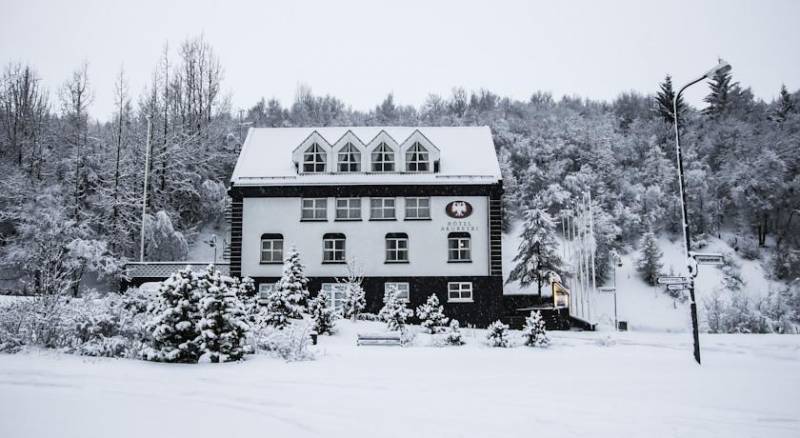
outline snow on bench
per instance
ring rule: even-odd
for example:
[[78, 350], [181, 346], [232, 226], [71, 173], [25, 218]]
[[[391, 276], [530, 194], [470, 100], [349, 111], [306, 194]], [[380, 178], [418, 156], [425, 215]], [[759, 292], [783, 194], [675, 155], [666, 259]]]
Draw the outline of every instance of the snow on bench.
[[383, 333], [359, 333], [357, 336], [357, 346], [368, 345], [386, 345], [393, 346], [391, 345], [403, 346], [403, 339], [400, 332], [385, 332]]

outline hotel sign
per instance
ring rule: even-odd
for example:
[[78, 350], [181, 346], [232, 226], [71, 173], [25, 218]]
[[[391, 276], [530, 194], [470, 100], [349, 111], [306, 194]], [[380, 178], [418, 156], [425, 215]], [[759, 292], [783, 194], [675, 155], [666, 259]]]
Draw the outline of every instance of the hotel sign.
[[445, 209], [448, 216], [455, 219], [463, 219], [468, 217], [473, 213], [473, 208], [471, 204], [465, 201], [452, 201], [446, 205]]

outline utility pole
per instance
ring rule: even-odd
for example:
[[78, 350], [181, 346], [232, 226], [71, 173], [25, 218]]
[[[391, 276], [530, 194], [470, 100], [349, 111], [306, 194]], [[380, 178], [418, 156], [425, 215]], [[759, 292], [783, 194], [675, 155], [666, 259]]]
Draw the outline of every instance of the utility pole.
[[149, 173], [150, 147], [151, 125], [151, 118], [149, 114], [146, 118], [147, 120], [147, 133], [146, 144], [145, 159], [144, 180], [143, 187], [142, 210], [141, 232], [140, 241], [140, 262], [144, 262], [145, 246], [145, 224], [147, 200]]

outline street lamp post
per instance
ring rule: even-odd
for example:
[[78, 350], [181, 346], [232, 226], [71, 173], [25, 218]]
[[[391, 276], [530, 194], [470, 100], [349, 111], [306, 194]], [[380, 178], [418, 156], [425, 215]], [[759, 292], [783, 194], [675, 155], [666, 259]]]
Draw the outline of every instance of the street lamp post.
[[144, 262], [145, 252], [145, 222], [146, 216], [147, 198], [149, 175], [150, 146], [151, 126], [151, 115], [146, 115], [147, 123], [147, 132], [145, 156], [144, 183], [143, 184], [142, 211], [141, 231], [140, 240], [140, 262]]
[[675, 132], [676, 150], [676, 156], [678, 171], [678, 177], [680, 196], [682, 211], [682, 227], [685, 246], [684, 248], [688, 273], [688, 287], [690, 298], [690, 304], [693, 335], [694, 357], [697, 363], [701, 363], [699, 340], [699, 335], [697, 309], [694, 286], [694, 279], [697, 274], [697, 267], [690, 255], [691, 247], [688, 219], [687, 204], [687, 196], [685, 190], [685, 184], [683, 168], [682, 151], [681, 153], [678, 107], [678, 100], [685, 89], [705, 79], [713, 78], [717, 73], [730, 71], [732, 66], [720, 58], [718, 65], [713, 68], [698, 78], [688, 83], [682, 87], [674, 97], [673, 102], [673, 112]]

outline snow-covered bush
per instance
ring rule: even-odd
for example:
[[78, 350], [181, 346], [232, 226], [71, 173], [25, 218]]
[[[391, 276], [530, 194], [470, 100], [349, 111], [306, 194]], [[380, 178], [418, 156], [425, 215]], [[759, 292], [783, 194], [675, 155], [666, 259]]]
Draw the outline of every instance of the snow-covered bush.
[[740, 290], [726, 291], [717, 289], [709, 298], [703, 299], [704, 317], [707, 330], [711, 333], [765, 333], [770, 331], [770, 327], [762, 314], [746, 294]]
[[786, 280], [800, 278], [800, 251], [783, 246], [776, 249], [774, 255], [771, 259], [771, 267], [772, 273], [776, 278]]
[[203, 354], [207, 355], [211, 363], [234, 361], [241, 359], [248, 350], [244, 342], [249, 328], [247, 321], [247, 316], [237, 295], [238, 287], [230, 287], [215, 268], [209, 267], [209, 271], [197, 275], [197, 288], [201, 297], [199, 303], [199, 314], [200, 318], [197, 324], [199, 346]]
[[249, 277], [245, 277], [241, 281], [237, 278], [234, 278], [233, 287], [239, 300], [241, 303], [249, 322], [253, 322], [254, 317], [258, 313], [260, 305], [258, 303], [258, 293], [256, 289], [254, 280]]
[[362, 285], [363, 281], [363, 273], [360, 268], [355, 259], [350, 259], [347, 264], [347, 276], [341, 279], [337, 279], [338, 283], [344, 286], [345, 292], [345, 299], [343, 305], [343, 317], [348, 318], [355, 322], [358, 319], [359, 315], [366, 307], [366, 299], [365, 292]]
[[335, 323], [338, 316], [330, 304], [326, 294], [321, 291], [316, 298], [310, 300], [309, 307], [310, 316], [313, 322], [313, 330], [320, 335], [325, 334], [333, 334], [335, 330]]
[[530, 316], [526, 318], [522, 333], [524, 345], [535, 347], [545, 347], [549, 345], [550, 341], [547, 335], [546, 330], [545, 323], [539, 311], [531, 311]]
[[775, 333], [788, 334], [792, 334], [797, 333], [799, 328], [798, 324], [800, 316], [797, 313], [800, 309], [792, 307], [792, 303], [791, 288], [784, 289], [786, 290], [773, 289], [769, 291], [768, 295], [764, 297], [759, 304], [758, 308], [765, 319], [770, 331]]
[[382, 321], [382, 320], [380, 316], [373, 313], [361, 313], [357, 315], [357, 320], [361, 321], [378, 322]]
[[265, 302], [267, 315], [266, 322], [274, 327], [283, 328], [289, 325], [289, 319], [302, 319], [302, 313], [307, 305], [308, 295], [307, 285], [308, 281], [305, 275], [298, 251], [293, 247], [283, 266], [283, 274], [274, 291], [266, 297]]
[[498, 320], [489, 325], [486, 338], [490, 346], [504, 348], [511, 346], [508, 337], [508, 332], [509, 326]]
[[464, 343], [460, 329], [460, 324], [458, 320], [453, 319], [450, 323], [447, 331], [445, 335], [445, 341], [450, 345], [463, 345]]
[[396, 287], [391, 287], [384, 293], [384, 305], [378, 315], [383, 322], [386, 322], [388, 330], [393, 331], [401, 331], [405, 328], [406, 320], [414, 313], [406, 307], [406, 303], [400, 299]]
[[200, 343], [198, 339], [197, 322], [200, 318], [199, 309], [200, 294], [198, 293], [197, 280], [193, 272], [187, 268], [174, 274], [162, 283], [159, 289], [157, 299], [151, 311], [152, 317], [147, 324], [147, 329], [151, 332], [150, 344], [144, 353], [145, 359], [154, 361], [167, 362], [196, 363], [201, 354]]
[[146, 247], [145, 252], [151, 260], [185, 260], [188, 254], [188, 243], [183, 233], [174, 229], [172, 221], [169, 215], [163, 210], [159, 210], [154, 216], [150, 215], [146, 215], [144, 228], [146, 243]]
[[747, 260], [755, 260], [761, 257], [761, 251], [757, 242], [756, 239], [751, 238], [743, 238], [739, 240], [738, 248], [737, 253], [743, 258]]
[[434, 294], [431, 294], [424, 305], [419, 306], [416, 310], [416, 316], [420, 319], [422, 328], [423, 327], [431, 334], [437, 333], [443, 330], [447, 325], [449, 319], [444, 314], [444, 308], [440, 304], [438, 297]]
[[315, 352], [310, 349], [310, 329], [304, 324], [300, 324], [281, 329], [268, 325], [257, 328], [253, 333], [256, 352], [269, 354], [277, 356], [287, 361], [296, 361], [315, 360]]

